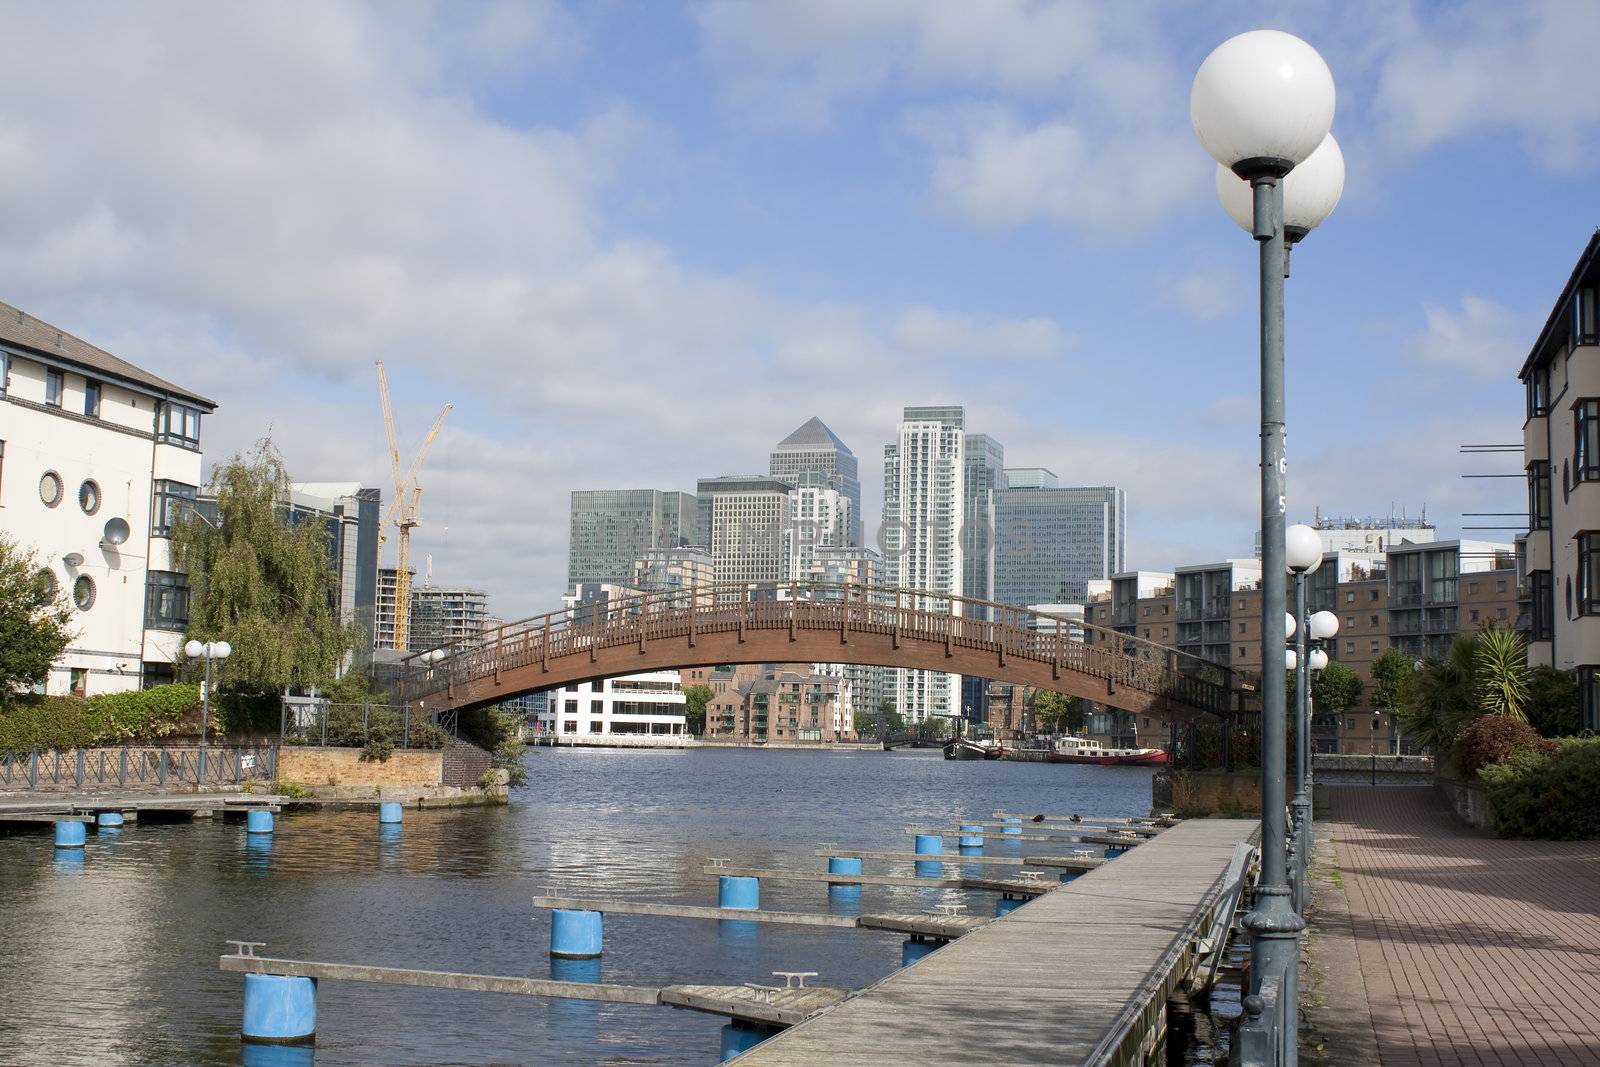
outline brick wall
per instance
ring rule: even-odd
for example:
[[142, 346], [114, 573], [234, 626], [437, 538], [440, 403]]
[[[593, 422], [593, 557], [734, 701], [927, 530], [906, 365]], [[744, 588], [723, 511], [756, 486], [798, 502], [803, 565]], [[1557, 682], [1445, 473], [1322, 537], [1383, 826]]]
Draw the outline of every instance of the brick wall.
[[441, 750], [410, 750], [394, 752], [387, 761], [362, 761], [360, 749], [285, 745], [279, 751], [278, 778], [311, 786], [437, 786], [445, 783], [443, 772], [444, 759]]

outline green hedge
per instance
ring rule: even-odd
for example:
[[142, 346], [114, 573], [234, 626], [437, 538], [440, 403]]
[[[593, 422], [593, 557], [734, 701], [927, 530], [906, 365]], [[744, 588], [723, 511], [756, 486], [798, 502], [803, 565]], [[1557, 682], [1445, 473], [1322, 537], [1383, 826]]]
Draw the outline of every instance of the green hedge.
[[1600, 837], [1600, 738], [1570, 738], [1551, 742], [1547, 748], [1521, 747], [1504, 760], [1483, 768], [1478, 774], [1486, 788], [1497, 832], [1504, 836], [1570, 840]]
[[154, 740], [173, 734], [200, 702], [199, 688], [192, 684], [173, 684], [153, 688], [93, 696], [85, 700], [66, 697], [21, 696], [0, 708], [0, 752], [19, 753], [35, 749], [63, 749]]

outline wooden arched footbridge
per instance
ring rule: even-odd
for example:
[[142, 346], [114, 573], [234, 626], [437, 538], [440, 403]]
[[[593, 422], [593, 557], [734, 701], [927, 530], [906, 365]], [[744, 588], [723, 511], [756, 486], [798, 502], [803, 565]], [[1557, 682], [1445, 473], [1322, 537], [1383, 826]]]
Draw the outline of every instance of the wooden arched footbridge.
[[[643, 671], [768, 662], [852, 663], [948, 672], [1061, 691], [1130, 712], [1161, 712], [1181, 717], [1230, 711], [1233, 696], [1228, 668], [1150, 641], [1012, 606], [914, 590], [829, 583], [804, 582], [710, 587], [643, 594], [626, 599], [584, 604], [498, 626], [475, 638], [406, 657], [401, 698], [428, 711], [460, 710], [495, 703], [526, 693]], [[1108, 635], [1091, 644], [1074, 638], [1068, 629]]]

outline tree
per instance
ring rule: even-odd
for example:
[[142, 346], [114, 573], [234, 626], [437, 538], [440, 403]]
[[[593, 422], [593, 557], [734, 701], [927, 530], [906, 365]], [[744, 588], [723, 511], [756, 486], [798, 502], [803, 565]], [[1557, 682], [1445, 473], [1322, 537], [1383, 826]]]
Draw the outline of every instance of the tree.
[[685, 701], [685, 713], [687, 729], [693, 734], [702, 734], [705, 729], [707, 703], [715, 696], [710, 687], [700, 684], [687, 686], [682, 690]]
[[1526, 721], [1525, 709], [1529, 699], [1528, 668], [1525, 643], [1520, 635], [1508, 628], [1488, 627], [1478, 635], [1474, 660], [1474, 679], [1480, 710], [1485, 713], [1498, 715], [1517, 720]]
[[906, 730], [903, 718], [896, 709], [894, 701], [889, 699], [882, 699], [879, 706], [879, 714], [885, 731], [889, 733], [902, 733]]
[[1370, 670], [1373, 681], [1372, 703], [1375, 708], [1393, 713], [1401, 710], [1406, 682], [1414, 672], [1414, 662], [1411, 656], [1398, 648], [1391, 647], [1384, 651], [1372, 664]]
[[1529, 695], [1526, 711], [1527, 720], [1543, 736], [1548, 738], [1574, 736], [1580, 731], [1577, 682], [1572, 675], [1547, 665], [1538, 665], [1531, 670], [1528, 683]]
[[234, 648], [231, 656], [217, 665], [218, 683], [239, 690], [272, 691], [331, 683], [345, 654], [355, 647], [361, 631], [339, 624], [332, 606], [338, 583], [330, 558], [326, 529], [319, 523], [292, 524], [282, 506], [288, 497], [290, 478], [270, 439], [262, 439], [248, 455], [238, 454], [214, 471], [210, 490], [216, 495], [219, 518], [215, 525], [192, 511], [173, 527], [175, 563], [188, 574], [190, 590], [189, 636], [203, 640], [227, 640]]
[[854, 732], [860, 737], [866, 737], [874, 735], [877, 731], [880, 722], [864, 711], [856, 711], [853, 716]]
[[1454, 639], [1446, 658], [1425, 660], [1421, 669], [1411, 672], [1401, 687], [1398, 713], [1412, 739], [1442, 753], [1450, 748], [1470, 721], [1478, 716], [1479, 705], [1476, 681], [1476, 637], [1464, 636]]
[[1359, 704], [1364, 687], [1362, 680], [1350, 667], [1336, 660], [1331, 660], [1323, 670], [1313, 674], [1310, 689], [1315, 712], [1335, 714]]
[[71, 611], [56, 581], [36, 554], [22, 547], [9, 537], [0, 533], [0, 703], [4, 703], [15, 690], [37, 686], [46, 678], [50, 666], [61, 656], [72, 636], [69, 626]]
[[1043, 689], [1035, 691], [1034, 708], [1035, 721], [1050, 733], [1068, 732], [1073, 733], [1080, 731], [1083, 725], [1083, 702], [1081, 698]]

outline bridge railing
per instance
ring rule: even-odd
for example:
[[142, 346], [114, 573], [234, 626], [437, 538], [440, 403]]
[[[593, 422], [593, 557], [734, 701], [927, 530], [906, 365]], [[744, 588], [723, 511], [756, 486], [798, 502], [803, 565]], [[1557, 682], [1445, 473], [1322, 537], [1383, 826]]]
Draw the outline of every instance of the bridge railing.
[[[1207, 710], [1226, 711], [1230, 697], [1226, 668], [1147, 640], [1023, 608], [924, 591], [830, 583], [724, 585], [642, 594], [624, 599], [578, 605], [496, 627], [484, 634], [407, 657], [403, 700], [415, 700], [502, 671], [585, 652], [595, 659], [601, 649], [637, 644], [642, 650], [652, 641], [745, 630], [831, 630], [874, 633], [976, 649], [1043, 662]], [[1072, 631], [1097, 635], [1094, 643], [1073, 638]]]

